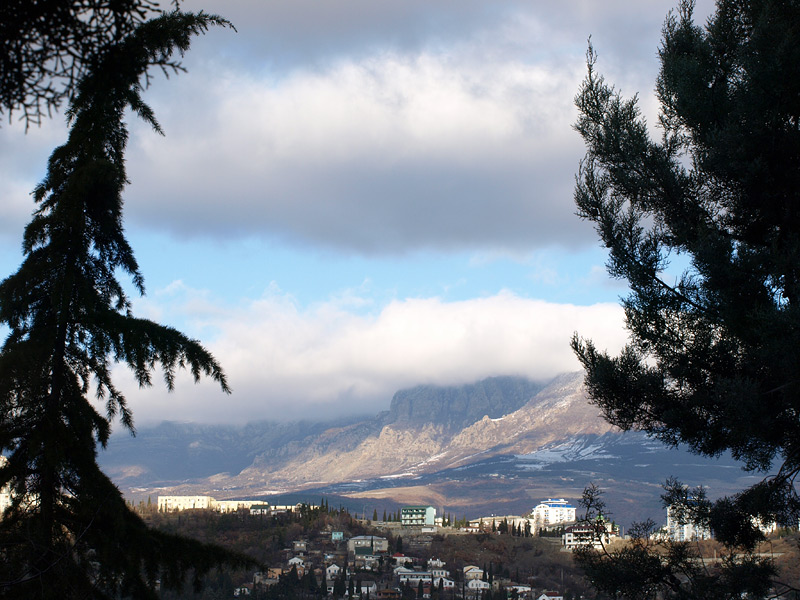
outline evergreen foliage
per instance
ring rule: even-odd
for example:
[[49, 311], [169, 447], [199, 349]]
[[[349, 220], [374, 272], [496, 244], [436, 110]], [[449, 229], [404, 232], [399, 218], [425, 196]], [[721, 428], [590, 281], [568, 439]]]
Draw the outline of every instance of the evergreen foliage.
[[180, 588], [189, 572], [196, 584], [213, 567], [224, 564], [247, 565], [247, 559], [218, 548], [149, 529], [126, 504], [119, 491], [97, 465], [97, 446], [106, 446], [114, 418], [134, 433], [133, 416], [122, 393], [110, 379], [113, 363], [126, 363], [142, 387], [151, 385], [153, 371], [159, 366], [168, 390], [173, 388], [177, 369], [187, 368], [196, 381], [205, 374], [218, 382], [223, 391], [229, 391], [223, 372], [211, 354], [196, 341], [169, 327], [134, 317], [117, 273], [129, 274], [137, 291], [144, 293], [143, 279], [122, 227], [122, 191], [127, 182], [123, 157], [128, 135], [122, 116], [128, 108], [159, 132], [159, 124], [141, 96], [150, 66], [175, 65], [173, 56], [187, 50], [192, 37], [226, 21], [216, 16], [175, 12], [142, 23], [106, 49], [80, 83], [67, 114], [71, 125], [68, 140], [51, 155], [46, 176], [33, 193], [38, 207], [24, 233], [24, 260], [18, 271], [0, 283], [0, 320], [11, 330], [0, 351], [0, 447], [9, 460], [0, 470], [0, 485], [11, 484], [13, 503], [0, 522], [0, 592], [14, 597], [47, 598], [156, 598], [156, 582], [165, 588]]
[[137, 26], [161, 11], [155, 0], [4, 0], [0, 5], [0, 114], [7, 111], [10, 119], [13, 111], [19, 111], [26, 124], [39, 123], [43, 117], [74, 96], [78, 83], [104, 56], [117, 43], [133, 33]]
[[[771, 563], [751, 553], [763, 538], [757, 523], [798, 524], [800, 503], [795, 482], [800, 469], [800, 297], [800, 121], [800, 3], [793, 0], [718, 0], [715, 13], [703, 29], [693, 22], [693, 1], [684, 0], [665, 22], [656, 92], [660, 103], [661, 141], [652, 140], [635, 98], [627, 101], [595, 71], [596, 54], [589, 48], [587, 76], [575, 101], [580, 113], [576, 128], [586, 141], [587, 153], [578, 173], [575, 197], [580, 216], [593, 222], [610, 253], [608, 272], [630, 284], [631, 293], [623, 302], [631, 342], [614, 358], [576, 335], [571, 343], [585, 369], [588, 392], [607, 420], [625, 430], [641, 430], [670, 445], [684, 444], [699, 455], [716, 456], [728, 451], [749, 470], [769, 474], [761, 482], [729, 498], [687, 502], [688, 494], [678, 481], [668, 484], [664, 502], [685, 507], [686, 518], [709, 528], [728, 549], [730, 561], [695, 578], [690, 556], [666, 565], [644, 545], [633, 545], [627, 570], [613, 571], [625, 562], [603, 560], [592, 566], [596, 585], [610, 592], [628, 575], [650, 573], [653, 587], [630, 593], [614, 591], [614, 597], [701, 597], [738, 598], [747, 593], [759, 597], [773, 571]], [[674, 282], [668, 280], [667, 270], [676, 257], [689, 264]], [[692, 574], [674, 579], [681, 569]], [[717, 591], [707, 596], [704, 586]]]

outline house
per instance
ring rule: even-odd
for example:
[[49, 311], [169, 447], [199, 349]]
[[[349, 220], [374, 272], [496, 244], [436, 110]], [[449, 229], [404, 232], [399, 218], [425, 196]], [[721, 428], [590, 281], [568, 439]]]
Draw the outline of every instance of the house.
[[469, 592], [469, 596], [476, 598], [481, 596], [487, 591], [491, 590], [491, 585], [486, 581], [478, 579], [472, 579], [467, 582], [466, 587]]
[[446, 563], [437, 558], [433, 558], [429, 559], [427, 564], [429, 569], [436, 567], [439, 568], [444, 567]]
[[476, 566], [472, 565], [468, 565], [463, 568], [464, 580], [466, 581], [475, 580], [479, 580], [483, 579], [484, 571], [480, 568]]
[[563, 596], [560, 592], [554, 591], [545, 591], [535, 600], [564, 600]]
[[389, 545], [386, 538], [375, 536], [356, 536], [349, 539], [347, 543], [348, 552], [355, 555], [373, 554], [387, 553]]
[[251, 515], [262, 516], [269, 516], [271, 513], [271, 509], [269, 504], [259, 503], [261, 504], [252, 504], [249, 509]]
[[380, 567], [381, 560], [388, 552], [388, 539], [376, 536], [357, 536], [349, 539], [347, 543], [348, 553], [348, 560], [357, 568], [361, 568], [374, 570]]
[[405, 565], [409, 564], [413, 562], [413, 558], [405, 555], [401, 553], [396, 553], [392, 555], [393, 562], [397, 565]]
[[377, 592], [377, 586], [376, 582], [372, 581], [368, 581], [364, 580], [366, 581], [361, 581], [360, 587], [360, 591], [356, 590], [356, 593], [360, 593], [363, 597], [367, 595], [372, 598]]
[[342, 569], [338, 565], [334, 564], [330, 564], [326, 569], [326, 578], [328, 582], [335, 580], [339, 575]]
[[532, 590], [531, 586], [515, 584], [517, 585], [512, 585], [507, 588], [508, 592], [516, 591], [518, 596], [524, 596], [522, 595], [528, 596], [531, 594]]
[[401, 591], [393, 588], [387, 588], [376, 591], [376, 598], [379, 600], [400, 600], [401, 596]]
[[441, 583], [442, 589], [450, 590], [455, 589], [455, 581], [445, 577], [435, 578], [433, 582], [438, 587]]
[[406, 506], [401, 509], [401, 523], [403, 527], [417, 527], [424, 526], [433, 527], [435, 524], [436, 509], [432, 506]]

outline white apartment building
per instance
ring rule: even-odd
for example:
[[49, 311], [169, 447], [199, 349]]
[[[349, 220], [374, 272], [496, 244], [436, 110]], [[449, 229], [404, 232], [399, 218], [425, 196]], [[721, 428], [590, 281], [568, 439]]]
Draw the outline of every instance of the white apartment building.
[[538, 527], [568, 523], [576, 522], [576, 508], [564, 499], [555, 499], [551, 498], [541, 502], [532, 511], [532, 518]]
[[614, 528], [611, 522], [605, 521], [591, 523], [582, 523], [566, 527], [562, 536], [562, 546], [567, 550], [573, 550], [578, 547], [592, 546], [598, 550], [609, 544], [613, 538], [617, 537], [618, 533]]
[[[251, 509], [251, 514], [274, 514], [280, 512], [295, 512], [300, 510], [302, 504], [290, 505], [271, 505], [261, 500], [244, 499], [240, 500], [217, 500], [210, 496], [199, 495], [195, 496], [157, 496], [157, 504], [159, 512], [168, 512], [201, 509], [212, 510], [222, 513], [234, 512], [241, 509]], [[318, 508], [318, 506], [309, 505], [309, 508]]]
[[434, 526], [435, 522], [436, 509], [432, 506], [406, 506], [401, 509], [401, 523], [403, 527], [414, 526]]
[[667, 507], [667, 517], [666, 534], [669, 539], [673, 541], [682, 542], [711, 539], [711, 532], [706, 528], [700, 527], [690, 522], [681, 522], [677, 520], [673, 514], [671, 507]]
[[215, 501], [213, 497], [200, 495], [198, 496], [158, 496], [157, 499], [158, 512], [168, 512], [201, 509], [211, 509]]

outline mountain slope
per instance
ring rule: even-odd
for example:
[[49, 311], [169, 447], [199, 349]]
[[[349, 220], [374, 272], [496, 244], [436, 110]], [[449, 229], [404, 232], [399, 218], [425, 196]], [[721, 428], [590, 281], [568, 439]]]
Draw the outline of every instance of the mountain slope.
[[661, 518], [660, 485], [669, 475], [676, 475], [689, 485], [708, 485], [710, 495], [730, 493], [742, 487], [746, 476], [729, 456], [718, 460], [700, 458], [682, 450], [670, 449], [638, 433], [623, 434], [606, 423], [586, 397], [581, 372], [557, 377], [544, 386], [513, 378], [495, 378], [456, 388], [425, 386], [397, 392], [389, 410], [370, 418], [332, 423], [255, 423], [242, 428], [166, 424], [141, 432], [137, 439], [111, 440], [112, 451], [100, 454], [104, 467], [121, 487], [146, 493], [167, 488], [177, 493], [208, 493], [218, 498], [270, 496], [283, 491], [343, 495], [379, 507], [394, 503], [432, 502], [443, 512], [448, 507], [468, 516], [504, 512], [520, 514], [547, 496], [579, 497], [584, 487], [592, 481], [608, 489], [608, 503], [624, 523], [639, 518]]
[[[348, 480], [425, 473], [429, 473], [500, 454], [525, 454], [553, 441], [578, 433], [605, 433], [612, 428], [599, 417], [597, 409], [589, 405], [583, 390], [581, 373], [559, 376], [517, 409], [503, 415], [502, 410], [520, 403], [494, 402], [486, 406], [479, 402], [487, 399], [486, 389], [506, 387], [533, 391], [531, 387], [514, 386], [498, 377], [487, 384], [455, 389], [418, 388], [410, 392], [396, 395], [384, 425], [371, 433], [365, 429], [341, 428], [327, 431], [302, 451], [278, 463], [261, 456], [231, 482], [238, 487], [298, 487], [309, 483], [328, 484]], [[434, 418], [424, 418], [424, 407], [432, 407]], [[463, 428], [464, 416], [474, 418], [482, 413], [476, 420]], [[447, 421], [442, 418], [443, 413], [456, 414], [458, 418]]]

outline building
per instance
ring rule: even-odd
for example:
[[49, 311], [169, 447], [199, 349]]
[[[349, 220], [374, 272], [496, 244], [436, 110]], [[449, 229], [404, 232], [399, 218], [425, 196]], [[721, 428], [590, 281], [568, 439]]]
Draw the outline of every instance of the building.
[[537, 528], [545, 526], [572, 523], [576, 521], [576, 508], [564, 499], [553, 499], [551, 498], [543, 501], [534, 508], [531, 513]]
[[491, 584], [480, 579], [471, 579], [466, 582], [466, 595], [470, 598], [478, 598], [483, 597], [484, 593], [491, 590]]
[[398, 580], [401, 585], [407, 583], [413, 587], [418, 585], [420, 581], [429, 584], [433, 582], [433, 574], [429, 571], [419, 571], [412, 569], [403, 568], [395, 570], [395, 573]]
[[339, 575], [341, 571], [341, 567], [340, 567], [334, 563], [330, 565], [326, 568], [326, 578], [329, 583], [334, 581]]
[[[211, 510], [222, 513], [234, 512], [243, 509], [248, 509], [253, 514], [264, 515], [285, 512], [299, 512], [303, 504], [290, 505], [284, 506], [272, 505], [260, 500], [217, 500], [210, 496], [157, 496], [157, 503], [159, 512], [167, 512], [202, 509]], [[309, 508], [318, 508], [317, 506], [305, 505]]]
[[252, 515], [269, 516], [271, 513], [271, 509], [269, 504], [252, 504], [249, 508], [251, 516]]
[[435, 526], [435, 521], [436, 509], [432, 506], [406, 506], [401, 509], [401, 523], [403, 527]]
[[249, 509], [255, 502], [251, 500], [224, 500], [220, 501], [211, 499], [213, 500], [211, 508], [217, 512], [224, 513], [235, 512], [241, 509]]
[[483, 579], [484, 571], [480, 568], [476, 566], [472, 565], [468, 565], [463, 568], [463, 572], [464, 580], [467, 581], [477, 579]]
[[610, 542], [610, 535], [607, 531], [597, 530], [590, 524], [582, 523], [566, 527], [562, 536], [562, 546], [567, 550], [573, 550], [579, 547], [592, 546], [597, 549], [602, 548]]
[[533, 519], [513, 515], [501, 516], [491, 515], [470, 520], [468, 526], [470, 531], [479, 532], [500, 531], [504, 523], [508, 527], [510, 532], [513, 529], [518, 529], [522, 532], [530, 532], [534, 530], [534, 524]]
[[435, 558], [428, 559], [427, 567], [430, 572], [432, 576], [432, 580], [435, 584], [440, 579], [447, 578], [449, 575], [449, 571], [445, 567], [445, 562]]
[[691, 541], [711, 539], [711, 533], [709, 529], [704, 527], [699, 526], [691, 522], [679, 520], [676, 516], [675, 511], [672, 507], [667, 507], [667, 517], [666, 534], [669, 540], [680, 542], [687, 542]]
[[381, 563], [381, 558], [385, 556], [388, 552], [388, 539], [376, 536], [357, 536], [347, 540], [348, 557], [348, 561], [356, 568], [376, 570]]
[[382, 537], [381, 536], [355, 536], [347, 541], [348, 552], [355, 554], [364, 554], [367, 549], [369, 554], [378, 554], [388, 552], [389, 543], [387, 539]]
[[213, 497], [200, 495], [198, 496], [157, 496], [158, 512], [164, 512], [183, 511], [188, 510], [211, 509], [215, 501]]

